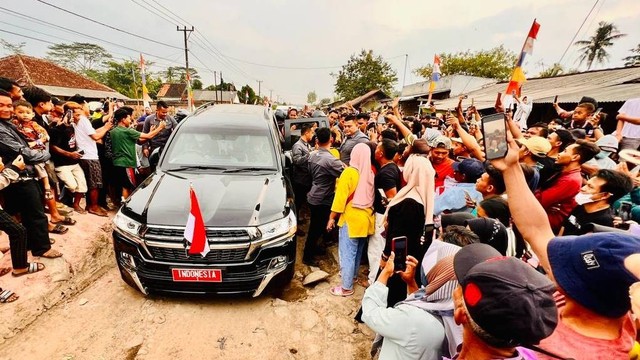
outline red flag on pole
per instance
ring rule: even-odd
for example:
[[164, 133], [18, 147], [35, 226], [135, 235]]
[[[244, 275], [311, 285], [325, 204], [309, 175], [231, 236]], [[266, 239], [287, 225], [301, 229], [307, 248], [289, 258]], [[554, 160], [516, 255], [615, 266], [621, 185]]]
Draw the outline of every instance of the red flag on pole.
[[184, 233], [185, 240], [191, 245], [188, 251], [189, 256], [199, 254], [204, 258], [210, 250], [203, 219], [196, 194], [192, 186], [190, 188], [190, 197], [191, 207], [190, 212]]

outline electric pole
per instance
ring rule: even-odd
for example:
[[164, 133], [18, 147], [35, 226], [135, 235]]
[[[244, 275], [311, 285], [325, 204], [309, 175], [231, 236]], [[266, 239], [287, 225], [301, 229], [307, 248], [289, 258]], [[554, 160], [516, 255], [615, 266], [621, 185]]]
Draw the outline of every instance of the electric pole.
[[273, 89], [270, 89], [269, 92], [270, 92], [269, 101], [272, 102], [274, 101], [272, 99]]
[[259, 87], [258, 98], [261, 98], [261, 83], [264, 81], [260, 80], [257, 80]]
[[194, 31], [194, 27], [192, 25], [190, 30], [185, 25], [182, 30], [178, 25], [177, 27], [177, 31], [182, 31], [184, 35], [184, 42], [185, 58], [186, 70], [187, 92], [188, 95], [187, 98], [188, 103], [187, 108], [190, 111], [192, 111], [192, 99], [191, 82], [189, 70], [188, 51], [188, 38], [190, 35], [190, 33]]
[[405, 84], [406, 74], [408, 59], [408, 54], [405, 54], [405, 58], [404, 73], [403, 77], [402, 88], [404, 88]]
[[216, 88], [215, 87], [217, 87], [217, 71], [214, 71], [214, 84], [215, 101], [217, 104], [218, 100], [218, 93]]

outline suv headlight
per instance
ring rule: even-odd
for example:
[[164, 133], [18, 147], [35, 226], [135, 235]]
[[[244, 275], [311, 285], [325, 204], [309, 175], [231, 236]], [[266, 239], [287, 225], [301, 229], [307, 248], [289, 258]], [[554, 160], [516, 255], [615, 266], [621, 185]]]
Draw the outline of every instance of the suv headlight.
[[297, 222], [296, 217], [294, 211], [289, 211], [289, 214], [284, 218], [273, 222], [258, 226], [258, 230], [260, 231], [261, 235], [261, 240], [268, 240], [274, 238], [278, 238], [282, 237], [286, 235], [286, 237], [292, 236], [296, 233], [297, 229]]
[[138, 222], [123, 214], [121, 210], [118, 211], [113, 220], [114, 225], [117, 230], [123, 235], [129, 239], [136, 242], [141, 243], [140, 231], [142, 224]]

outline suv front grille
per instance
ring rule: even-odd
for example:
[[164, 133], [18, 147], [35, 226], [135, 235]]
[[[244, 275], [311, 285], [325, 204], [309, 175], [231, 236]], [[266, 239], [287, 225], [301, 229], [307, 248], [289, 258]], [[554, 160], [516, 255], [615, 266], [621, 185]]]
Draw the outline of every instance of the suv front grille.
[[[207, 236], [210, 240], [227, 241], [249, 241], [250, 237], [248, 231], [244, 229], [206, 229]], [[145, 233], [146, 238], [148, 236], [152, 238], [155, 236], [172, 237], [182, 240], [184, 236], [184, 228], [170, 228], [152, 227], [148, 227]]]
[[248, 249], [249, 248], [225, 249], [211, 249], [209, 253], [203, 258], [199, 255], [188, 257], [187, 254], [186, 249], [181, 249], [165, 248], [149, 246], [148, 249], [155, 260], [175, 262], [199, 263], [225, 263], [244, 262]]

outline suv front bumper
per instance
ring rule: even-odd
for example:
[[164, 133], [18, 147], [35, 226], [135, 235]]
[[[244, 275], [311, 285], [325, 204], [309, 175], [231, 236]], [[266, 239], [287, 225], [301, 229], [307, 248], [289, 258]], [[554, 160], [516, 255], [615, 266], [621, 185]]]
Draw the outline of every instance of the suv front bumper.
[[[146, 295], [153, 292], [196, 294], [250, 294], [254, 297], [258, 297], [273, 280], [290, 276], [296, 255], [296, 240], [295, 235], [284, 239], [275, 245], [263, 248], [258, 248], [252, 256], [245, 261], [237, 262], [211, 262], [195, 261], [191, 262], [183, 259], [169, 260], [165, 257], [161, 260], [154, 259], [148, 250], [116, 229], [113, 231], [114, 249], [117, 263], [124, 280]], [[221, 270], [222, 282], [177, 282], [173, 280], [172, 269], [212, 269]]]

